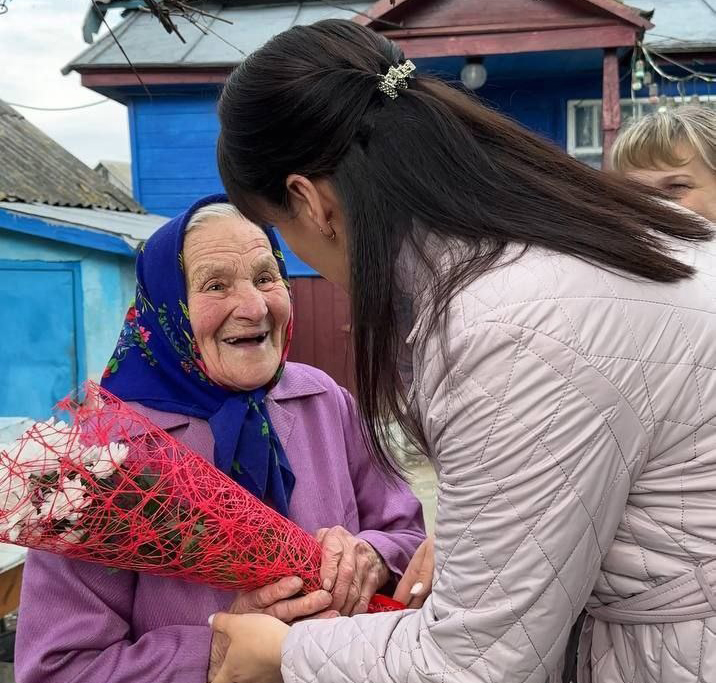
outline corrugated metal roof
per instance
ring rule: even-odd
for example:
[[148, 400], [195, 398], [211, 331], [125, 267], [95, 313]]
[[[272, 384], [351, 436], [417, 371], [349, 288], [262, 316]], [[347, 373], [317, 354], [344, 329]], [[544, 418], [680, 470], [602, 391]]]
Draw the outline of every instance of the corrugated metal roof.
[[656, 26], [646, 33], [645, 44], [656, 50], [670, 51], [711, 51], [716, 49], [716, 12], [711, 8], [716, 8], [716, 3], [702, 0], [628, 0], [628, 4], [641, 10], [654, 10], [652, 21]]
[[[209, 21], [208, 27], [213, 33], [205, 34], [185, 20], [177, 18], [176, 22], [187, 43], [183, 43], [173, 34], [168, 34], [154, 17], [144, 12], [134, 12], [114, 31], [135, 66], [144, 68], [159, 67], [180, 67], [195, 68], [233, 65], [266, 42], [271, 37], [295, 24], [308, 24], [331, 17], [351, 18], [355, 14], [347, 9], [338, 9], [323, 3], [288, 3], [269, 5], [231, 6], [218, 2], [207, 2], [203, 10], [234, 22], [230, 26], [218, 20]], [[623, 4], [642, 10], [654, 10], [653, 22], [656, 26], [646, 34], [646, 43], [654, 48], [667, 51], [716, 49], [716, 16], [703, 0], [629, 0]], [[128, 67], [125, 59], [110, 36], [105, 36], [67, 65], [63, 71]], [[362, 0], [350, 3], [350, 9], [365, 11], [375, 3]]]
[[35, 218], [39, 218], [50, 223], [90, 230], [120, 238], [133, 249], [152, 235], [154, 231], [169, 220], [166, 216], [144, 213], [142, 214], [101, 209], [50, 206], [46, 204], [13, 202], [0, 201], [0, 209]]
[[131, 169], [131, 163], [129, 162], [110, 160], [100, 160], [93, 170], [99, 173], [104, 178], [108, 180], [113, 184], [121, 189], [131, 193], [132, 182]]
[[129, 196], [115, 187], [28, 121], [15, 110], [0, 100], [0, 201], [40, 202], [53, 205], [103, 208], [120, 211], [143, 212], [143, 208]]
[[[175, 22], [187, 43], [182, 43], [176, 35], [167, 33], [153, 16], [145, 12], [134, 11], [114, 32], [133, 64], [140, 68], [163, 67], [202, 67], [233, 66], [262, 45], [273, 36], [295, 25], [304, 25], [328, 18], [352, 18], [356, 13], [350, 10], [365, 11], [374, 3], [358, 0], [350, 3], [350, 9], [338, 9], [323, 3], [307, 3], [258, 4], [246, 6], [229, 6], [215, 2], [208, 2], [201, 7], [205, 12], [216, 15], [218, 19], [207, 19], [207, 33], [203, 32], [192, 23], [177, 17]], [[62, 71], [106, 68], [127, 68], [127, 62], [111, 36], [107, 35], [73, 60]]]

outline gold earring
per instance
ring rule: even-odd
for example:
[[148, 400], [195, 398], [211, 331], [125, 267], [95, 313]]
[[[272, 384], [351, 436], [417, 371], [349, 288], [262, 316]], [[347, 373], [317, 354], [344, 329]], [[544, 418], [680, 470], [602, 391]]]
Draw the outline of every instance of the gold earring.
[[330, 240], [335, 240], [336, 236], [336, 233], [332, 226], [330, 221], [328, 221], [327, 224], [328, 228], [332, 231], [330, 234], [326, 234], [320, 226], [319, 227], [319, 232]]

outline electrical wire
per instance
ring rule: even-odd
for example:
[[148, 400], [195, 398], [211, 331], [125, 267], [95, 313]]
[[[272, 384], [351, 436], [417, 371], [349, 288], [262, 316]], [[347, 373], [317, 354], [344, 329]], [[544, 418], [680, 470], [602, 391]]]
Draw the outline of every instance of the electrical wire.
[[97, 4], [96, 0], [91, 0], [93, 6], [98, 16], [101, 16], [102, 21], [108, 30], [114, 41], [124, 57], [138, 81], [142, 86], [151, 102], [152, 95], [136, 69], [134, 65], [116, 36], [108, 22], [105, 15], [101, 12]]
[[211, 27], [208, 23], [204, 24], [198, 18], [190, 22], [192, 24], [201, 31], [206, 34], [211, 34], [229, 47], [235, 50], [244, 57], [248, 56], [246, 52], [226, 39], [214, 30]]
[[[671, 82], [682, 82], [691, 80], [697, 78], [706, 82], [716, 82], [716, 76], [702, 72], [694, 70], [664, 55], [645, 47], [641, 42], [638, 46], [648, 62], [657, 74], [663, 78]], [[664, 60], [688, 72], [689, 76], [675, 76], [667, 73], [655, 62], [654, 56]]]
[[664, 54], [654, 50], [650, 50], [652, 54], [688, 72], [691, 76], [682, 78], [685, 80], [689, 80], [692, 78], [696, 78], [713, 79], [714, 74], [700, 71], [692, 69], [686, 65], [678, 62]]
[[702, 4], [704, 4], [715, 16], [716, 14], [716, 7], [713, 6], [709, 1], [710, 0], [701, 0]]
[[51, 107], [40, 107], [10, 102], [3, 100], [4, 103], [15, 107], [28, 109], [36, 111], [40, 111], [57, 112], [77, 110], [96, 106], [110, 101], [108, 97], [104, 99], [86, 104], [67, 107], [59, 107], [55, 108]]
[[[374, 17], [369, 14], [346, 5], [339, 4], [325, 0], [319, 0], [325, 5], [335, 9], [345, 10], [370, 19], [375, 23], [381, 24], [388, 27], [396, 29], [402, 29], [405, 27], [400, 24], [379, 18]], [[428, 28], [438, 28], [436, 27], [425, 27]]]

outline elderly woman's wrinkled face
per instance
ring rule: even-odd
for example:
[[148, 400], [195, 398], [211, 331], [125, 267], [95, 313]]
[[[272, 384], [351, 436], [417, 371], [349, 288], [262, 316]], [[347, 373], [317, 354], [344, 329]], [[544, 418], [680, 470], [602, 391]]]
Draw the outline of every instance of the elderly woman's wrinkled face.
[[213, 217], [189, 231], [185, 238], [183, 255], [188, 297], [189, 316], [194, 334], [209, 377], [217, 383], [234, 390], [251, 390], [267, 384], [276, 373], [282, 356], [290, 313], [290, 298], [267, 237], [256, 225], [237, 217]]
[[664, 191], [674, 202], [703, 216], [710, 221], [716, 223], [716, 174], [695, 151], [691, 146], [681, 143], [674, 148], [678, 158], [687, 160], [682, 166], [671, 166], [661, 163], [657, 168], [641, 169], [631, 169], [624, 171], [627, 176], [641, 183]]

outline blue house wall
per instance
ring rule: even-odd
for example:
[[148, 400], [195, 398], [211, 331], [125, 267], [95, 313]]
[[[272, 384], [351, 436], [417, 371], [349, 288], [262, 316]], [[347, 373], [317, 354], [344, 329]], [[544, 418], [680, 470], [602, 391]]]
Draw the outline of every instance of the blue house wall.
[[[135, 198], [151, 212], [175, 216], [202, 195], [222, 190], [214, 155], [219, 126], [215, 109], [220, 87], [166, 86], [154, 89], [151, 100], [139, 89], [124, 92], [123, 98], [128, 105], [132, 151], [132, 165]], [[484, 102], [567, 149], [568, 105], [569, 100], [602, 99], [602, 50], [591, 49], [490, 56], [483, 60], [489, 79], [477, 94]], [[416, 60], [419, 71], [433, 74], [449, 82], [457, 82], [465, 59], [460, 57]], [[622, 50], [620, 54], [622, 64], [620, 89], [622, 98], [630, 98], [629, 58], [632, 51]], [[295, 276], [316, 274], [286, 249], [288, 272]], [[660, 83], [663, 94], [678, 95], [676, 84]], [[690, 88], [707, 95], [707, 84], [698, 83]], [[646, 97], [646, 91], [641, 91], [637, 96]]]
[[[0, 214], [0, 288], [17, 299], [17, 306], [10, 306], [7, 316], [8, 333], [2, 345], [4, 368], [0, 368], [0, 375], [19, 372], [18, 364], [24, 364], [22, 385], [11, 383], [14, 393], [0, 391], [0, 416], [47, 417], [53, 404], [87, 378], [99, 380], [116, 342], [127, 306], [134, 295], [134, 260], [132, 256], [115, 254], [16, 232], [5, 228]], [[19, 335], [30, 334], [27, 340]], [[29, 342], [33, 349], [24, 348]]]
[[[175, 215], [203, 195], [222, 190], [216, 164], [216, 144], [219, 128], [215, 105], [220, 91], [219, 87], [192, 88], [185, 86], [154, 88], [152, 99], [135, 89], [126, 93], [132, 152], [132, 171], [134, 196], [148, 211], [164, 215]], [[485, 59], [489, 76], [487, 84], [479, 92], [479, 96], [532, 129], [544, 134], [564, 147], [566, 143], [566, 100], [582, 97], [599, 97], [601, 92], [601, 52], [597, 50], [492, 57]], [[456, 82], [465, 59], [459, 58], [416, 60], [419, 70]]]
[[[202, 196], [223, 191], [216, 162], [216, 145], [219, 129], [216, 107], [219, 88], [160, 90], [151, 99], [139, 94], [127, 98], [132, 159], [133, 192], [135, 197], [149, 212], [170, 216], [178, 214]], [[295, 257], [283, 243], [288, 273], [293, 276], [305, 276], [316, 275], [314, 271]]]
[[145, 97], [132, 97], [128, 103], [128, 111], [132, 152], [132, 172], [134, 197], [150, 212], [171, 217], [180, 212], [201, 196], [223, 190], [216, 166], [216, 142], [219, 130], [216, 108], [218, 89], [188, 90], [178, 92], [166, 91], [158, 93], [150, 100]]

